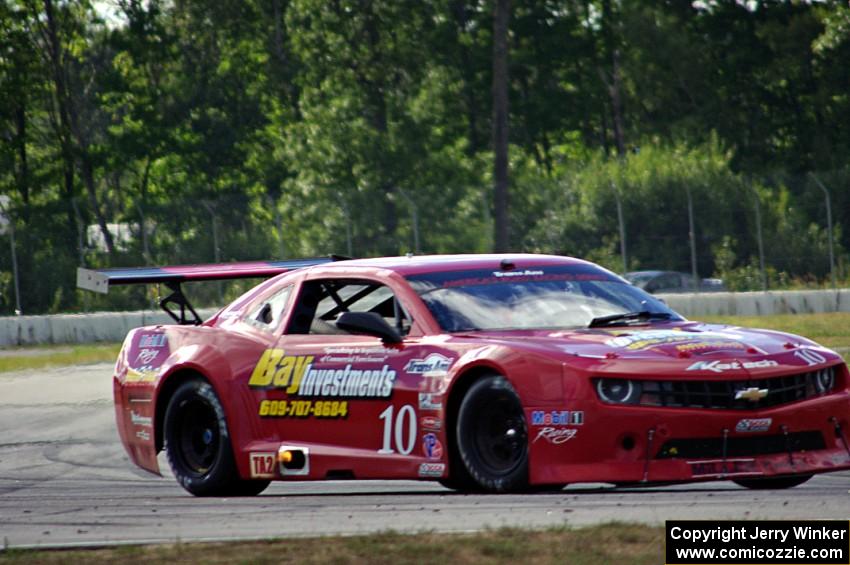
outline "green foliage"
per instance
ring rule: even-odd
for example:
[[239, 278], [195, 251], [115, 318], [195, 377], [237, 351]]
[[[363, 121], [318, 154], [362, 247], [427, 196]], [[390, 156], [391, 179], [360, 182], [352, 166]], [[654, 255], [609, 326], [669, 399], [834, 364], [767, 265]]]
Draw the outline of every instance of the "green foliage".
[[[154, 291], [134, 288], [96, 297], [74, 290], [74, 268], [221, 261], [343, 253], [364, 256], [420, 251], [424, 253], [483, 252], [493, 249], [492, 164], [492, 5], [464, 0], [398, 1], [228, 0], [209, 4], [160, 0], [107, 3], [12, 0], [0, 4], [0, 194], [10, 197], [24, 313], [148, 306]], [[847, 2], [681, 3], [652, 0], [564, 2], [520, 0], [512, 1], [510, 53], [510, 238], [514, 249], [577, 255], [623, 271], [616, 199], [625, 221], [627, 269], [656, 268], [690, 271], [688, 192], [693, 202], [697, 269], [702, 276], [722, 276], [730, 288], [762, 288], [755, 204], [759, 203], [768, 286], [816, 286], [829, 279], [829, 238], [823, 192], [809, 171], [830, 190], [835, 260], [839, 280], [847, 280], [850, 156], [850, 49]], [[14, 306], [10, 245], [0, 245], [0, 308], [9, 314]], [[193, 290], [202, 304], [217, 304], [242, 289], [240, 285]], [[119, 224], [128, 235], [104, 247], [106, 224]], [[629, 150], [617, 156], [618, 140]]]

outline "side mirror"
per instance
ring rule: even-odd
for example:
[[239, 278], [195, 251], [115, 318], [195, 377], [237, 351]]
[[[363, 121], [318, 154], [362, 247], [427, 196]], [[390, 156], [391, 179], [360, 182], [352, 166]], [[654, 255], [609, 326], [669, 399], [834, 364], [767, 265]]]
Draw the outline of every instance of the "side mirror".
[[402, 338], [398, 331], [387, 323], [381, 316], [373, 312], [344, 312], [336, 321], [336, 326], [342, 330], [358, 334], [365, 334], [380, 338], [385, 343], [402, 343]]

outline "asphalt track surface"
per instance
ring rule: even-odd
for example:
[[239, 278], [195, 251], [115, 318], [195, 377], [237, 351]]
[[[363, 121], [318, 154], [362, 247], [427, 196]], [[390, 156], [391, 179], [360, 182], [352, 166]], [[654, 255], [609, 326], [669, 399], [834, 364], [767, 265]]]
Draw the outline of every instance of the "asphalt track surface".
[[620, 521], [662, 524], [667, 519], [848, 519], [850, 515], [850, 472], [822, 475], [797, 488], [783, 491], [750, 491], [726, 482], [644, 489], [618, 489], [604, 485], [575, 485], [557, 493], [526, 495], [460, 495], [433, 483], [412, 481], [350, 481], [274, 483], [260, 496], [251, 498], [195, 498], [183, 491], [169, 475], [161, 479], [134, 469], [126, 456], [115, 431], [111, 392], [111, 363], [0, 375], [0, 548], [245, 539], [365, 533], [383, 531], [468, 531], [505, 526], [523, 527], [574, 526]]

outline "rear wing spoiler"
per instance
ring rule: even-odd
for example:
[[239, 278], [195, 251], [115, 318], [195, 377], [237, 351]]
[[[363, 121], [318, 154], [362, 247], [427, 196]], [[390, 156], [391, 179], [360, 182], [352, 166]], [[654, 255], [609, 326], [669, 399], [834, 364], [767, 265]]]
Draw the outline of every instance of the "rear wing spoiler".
[[[183, 293], [180, 286], [183, 282], [227, 280], [249, 278], [267, 278], [297, 269], [323, 264], [348, 258], [333, 255], [325, 258], [317, 258], [281, 261], [259, 261], [154, 267], [95, 269], [77, 268], [77, 288], [106, 294], [111, 286], [137, 284], [164, 284], [172, 291], [170, 295], [160, 300], [159, 306], [180, 325], [199, 325], [202, 321]], [[172, 309], [171, 305], [179, 307], [179, 311]]]

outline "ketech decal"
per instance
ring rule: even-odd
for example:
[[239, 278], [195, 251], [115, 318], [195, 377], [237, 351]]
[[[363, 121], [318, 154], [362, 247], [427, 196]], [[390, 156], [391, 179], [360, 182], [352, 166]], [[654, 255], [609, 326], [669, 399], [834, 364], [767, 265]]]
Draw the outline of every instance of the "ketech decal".
[[778, 366], [778, 362], [771, 360], [759, 360], [761, 361], [745, 362], [732, 361], [726, 363], [718, 361], [702, 361], [696, 362], [687, 368], [686, 371], [693, 371], [702, 370], [720, 373], [731, 370], [767, 368]]
[[308, 397], [381, 398], [387, 398], [391, 396], [397, 372], [386, 364], [374, 369], [355, 368], [350, 362], [343, 367], [314, 366], [314, 356], [300, 356], [286, 355], [283, 349], [269, 349], [264, 352], [252, 373], [248, 383], [251, 388], [282, 389], [289, 395]]

